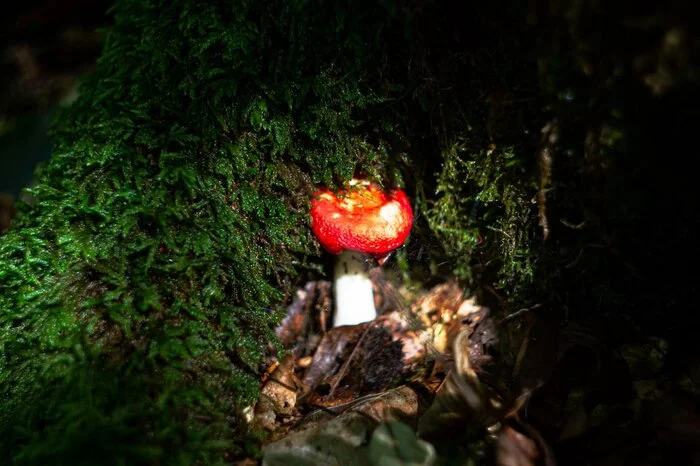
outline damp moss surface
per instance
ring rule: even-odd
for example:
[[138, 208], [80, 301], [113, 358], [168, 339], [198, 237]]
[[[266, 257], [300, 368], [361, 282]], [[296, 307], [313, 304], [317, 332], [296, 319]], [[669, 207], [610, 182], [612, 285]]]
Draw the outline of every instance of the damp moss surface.
[[114, 21], [95, 69], [80, 87], [80, 99], [58, 117], [52, 133], [55, 143], [51, 160], [39, 173], [39, 181], [11, 230], [0, 239], [0, 455], [14, 464], [212, 464], [256, 451], [242, 419], [242, 411], [257, 399], [262, 357], [276, 348], [273, 331], [297, 269], [314, 268], [307, 258], [319, 252], [309, 235], [306, 216], [313, 183], [330, 184], [351, 176], [360, 162], [367, 170], [379, 166], [383, 151], [381, 131], [361, 122], [363, 115], [381, 102], [364, 70], [376, 69], [383, 45], [375, 35], [382, 27], [392, 28], [392, 13], [381, 4], [354, 5], [352, 14], [343, 6], [304, 1], [170, 2], [125, 0], [113, 7]]

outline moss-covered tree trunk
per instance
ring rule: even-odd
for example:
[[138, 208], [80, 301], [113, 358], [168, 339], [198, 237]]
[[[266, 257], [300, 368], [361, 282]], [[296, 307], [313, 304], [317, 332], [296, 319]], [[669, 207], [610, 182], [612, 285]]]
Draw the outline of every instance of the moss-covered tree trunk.
[[0, 436], [3, 456], [22, 464], [113, 464], [214, 462], [245, 447], [241, 410], [255, 400], [262, 354], [273, 344], [272, 326], [278, 321], [284, 294], [294, 274], [293, 260], [303, 268], [309, 251], [313, 253], [305, 223], [311, 182], [331, 182], [334, 175], [349, 177], [360, 159], [369, 167], [386, 153], [375, 127], [358, 130], [359, 116], [379, 105], [385, 93], [368, 85], [380, 64], [383, 39], [377, 32], [392, 30], [392, 12], [378, 4], [339, 6], [324, 2], [152, 2], [122, 1], [115, 7], [115, 21], [96, 69], [80, 88], [80, 100], [59, 118], [54, 133], [56, 143], [52, 160], [32, 193], [37, 204], [25, 207], [13, 230], [1, 239], [1, 278]]
[[[0, 240], [0, 455], [10, 464], [218, 464], [255, 452], [256, 438], [245, 426], [242, 411], [256, 399], [263, 356], [277, 349], [272, 332], [295, 280], [319, 272], [319, 248], [308, 232], [307, 209], [314, 183], [333, 185], [359, 171], [388, 185], [404, 185], [415, 201], [417, 216], [413, 237], [398, 259], [417, 280], [457, 274], [505, 314], [540, 301], [569, 319], [592, 313], [604, 317], [653, 297], [645, 291], [668, 257], [697, 252], [697, 246], [685, 250], [651, 225], [662, 223], [689, 240], [698, 232], [693, 196], [676, 196], [678, 184], [691, 189], [694, 177], [678, 171], [679, 159], [663, 157], [689, 141], [690, 118], [696, 116], [698, 69], [689, 17], [681, 5], [669, 14], [631, 4], [614, 10], [578, 2], [495, 2], [467, 6], [463, 2], [274, 0], [198, 1], [119, 0], [98, 66], [80, 88], [80, 99], [57, 118], [53, 156], [14, 225]], [[660, 285], [649, 321], [665, 311], [662, 295], [685, 300], [697, 286], [680, 274], [673, 286]], [[634, 18], [653, 18], [650, 27], [637, 27]], [[644, 183], [653, 175], [655, 189]]]

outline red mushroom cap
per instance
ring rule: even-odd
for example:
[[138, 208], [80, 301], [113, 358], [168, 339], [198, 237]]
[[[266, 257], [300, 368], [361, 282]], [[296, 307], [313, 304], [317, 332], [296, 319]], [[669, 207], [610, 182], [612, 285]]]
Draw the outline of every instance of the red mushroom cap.
[[400, 189], [384, 191], [377, 184], [354, 179], [349, 182], [349, 186], [337, 193], [325, 188], [321, 189], [315, 193], [311, 209], [312, 229], [322, 246], [329, 252], [337, 255], [346, 250], [358, 251], [377, 257], [385, 256], [402, 245], [408, 237], [412, 226], [413, 216], [411, 205], [404, 191]]

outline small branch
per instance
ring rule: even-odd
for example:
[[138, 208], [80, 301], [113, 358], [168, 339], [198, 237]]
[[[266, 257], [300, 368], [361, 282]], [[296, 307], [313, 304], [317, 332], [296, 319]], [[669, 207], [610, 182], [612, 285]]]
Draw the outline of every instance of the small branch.
[[540, 303], [539, 303], [527, 308], [523, 308], [513, 313], [508, 315], [502, 319], [500, 323], [504, 323], [513, 319], [525, 313], [533, 311], [538, 309], [544, 306]]
[[345, 375], [349, 367], [350, 363], [360, 347], [371, 326], [370, 323], [364, 331], [362, 335], [353, 349], [351, 353], [341, 367], [337, 375], [336, 379], [331, 386], [330, 390], [327, 396], [327, 400], [332, 398], [337, 387]]
[[539, 226], [542, 228], [544, 240], [548, 238], [550, 233], [549, 222], [547, 216], [547, 192], [551, 185], [551, 181], [553, 160], [553, 154], [558, 138], [558, 124], [556, 120], [552, 120], [543, 127], [541, 131], [540, 149], [538, 155], [540, 178], [540, 184], [538, 192], [538, 210]]
[[560, 223], [561, 223], [565, 226], [571, 229], [578, 230], [580, 230], [584, 228], [587, 222], [586, 220], [583, 221], [577, 224], [574, 224], [564, 219], [560, 219]]

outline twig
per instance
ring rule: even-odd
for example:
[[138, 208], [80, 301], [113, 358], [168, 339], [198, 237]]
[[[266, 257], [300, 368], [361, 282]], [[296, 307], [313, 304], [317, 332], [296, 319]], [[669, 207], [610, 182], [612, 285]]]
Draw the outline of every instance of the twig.
[[298, 387], [290, 385], [279, 380], [275, 378], [270, 377], [267, 381], [269, 384], [269, 382], [273, 382], [282, 387], [288, 390], [295, 392], [295, 394], [298, 389]]
[[507, 321], [509, 321], [525, 313], [533, 311], [542, 307], [543, 305], [539, 303], [527, 308], [523, 308], [513, 313], [508, 315], [501, 320], [501, 324]]
[[584, 228], [587, 222], [588, 221], [584, 220], [578, 224], [574, 224], [564, 219], [560, 219], [560, 223], [561, 223], [565, 226], [571, 229], [578, 230], [580, 230]]
[[331, 386], [330, 390], [326, 398], [331, 400], [337, 387], [347, 371], [350, 363], [361, 345], [364, 339], [372, 325], [380, 319], [378, 318], [369, 325], [367, 327], [364, 331], [362, 335], [353, 349], [351, 353], [341, 367], [337, 375], [336, 379]]

